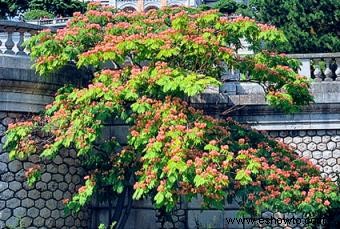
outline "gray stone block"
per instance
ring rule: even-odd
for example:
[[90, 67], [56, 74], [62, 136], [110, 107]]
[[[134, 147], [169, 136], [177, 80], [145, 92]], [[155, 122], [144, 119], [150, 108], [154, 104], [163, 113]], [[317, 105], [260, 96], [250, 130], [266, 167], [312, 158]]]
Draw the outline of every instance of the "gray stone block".
[[328, 158], [332, 157], [332, 151], [326, 150], [327, 151], [323, 151], [323, 155], [321, 156], [325, 159], [329, 159]]
[[24, 228], [28, 228], [30, 225], [31, 227], [31, 225], [33, 221], [30, 217], [25, 217], [21, 219], [20, 222], [20, 226]]
[[40, 211], [40, 216], [46, 219], [50, 217], [51, 216], [51, 212], [50, 209], [46, 208], [42, 208]]
[[322, 142], [325, 143], [329, 142], [331, 139], [331, 137], [329, 136], [322, 136]]
[[80, 176], [76, 175], [75, 174], [72, 178], [72, 183], [74, 184], [78, 184], [82, 181], [81, 180]]
[[65, 220], [62, 218], [60, 218], [56, 220], [56, 227], [59, 228], [63, 228]]
[[38, 198], [40, 199], [35, 200], [35, 205], [34, 206], [39, 209], [43, 209], [41, 208], [45, 207], [46, 203], [46, 201], [42, 199]]
[[10, 171], [14, 173], [18, 172], [19, 170], [23, 168], [22, 164], [23, 163], [17, 160], [13, 160], [15, 161], [11, 161], [8, 165], [9, 172]]
[[54, 164], [50, 163], [52, 164], [49, 164], [45, 167], [47, 167], [46, 171], [47, 169], [47, 172], [52, 173], [57, 173], [58, 166]]
[[32, 191], [31, 189], [28, 193], [28, 197], [34, 200], [36, 200], [40, 198], [40, 192], [34, 189]]
[[48, 209], [53, 210], [57, 208], [57, 201], [53, 199], [49, 199], [46, 203], [47, 208], [50, 208]]
[[9, 154], [5, 152], [1, 152], [2, 143], [1, 145], [0, 143], [0, 162], [7, 163], [8, 163], [9, 159], [9, 155], [8, 157]]
[[8, 172], [1, 175], [1, 181], [5, 182], [9, 182], [14, 180], [14, 174], [10, 172]]
[[34, 201], [30, 199], [26, 198], [27, 199], [22, 200], [21, 205], [24, 207], [30, 208], [30, 207], [34, 206]]
[[331, 141], [336, 142], [340, 142], [340, 136], [332, 136], [331, 139]]
[[302, 152], [306, 150], [307, 149], [307, 145], [305, 143], [301, 143], [297, 145], [298, 150]]
[[325, 143], [320, 143], [317, 145], [317, 149], [321, 151], [323, 151], [327, 149], [327, 144]]
[[37, 190], [42, 191], [48, 190], [47, 189], [47, 183], [46, 183], [42, 181], [38, 181], [35, 186]]
[[5, 182], [0, 181], [0, 192], [1, 192], [8, 188], [8, 184], [9, 183]]
[[58, 186], [60, 190], [65, 191], [68, 189], [68, 184], [64, 182], [61, 183], [60, 182]]
[[330, 150], [335, 150], [336, 148], [336, 143], [334, 142], [328, 142], [327, 145], [327, 149]]
[[6, 202], [4, 201], [0, 201], [0, 211], [5, 208], [6, 204]]
[[7, 218], [6, 225], [8, 228], [14, 228], [18, 226], [19, 226], [19, 218], [18, 218], [14, 216], [10, 217], [8, 220]]
[[48, 190], [50, 191], [54, 191], [58, 188], [58, 184], [56, 182], [52, 181], [53, 182], [49, 182], [48, 185]]
[[16, 181], [13, 181], [9, 183], [9, 189], [14, 190], [12, 191], [17, 191], [21, 189], [22, 188], [22, 184], [21, 183]]
[[19, 207], [21, 203], [20, 199], [14, 198], [10, 198], [12, 199], [7, 200], [6, 205], [7, 208], [15, 209], [15, 208]]
[[58, 190], [57, 189], [54, 193], [53, 191], [53, 195], [54, 199], [59, 200], [61, 200], [63, 195], [62, 191]]
[[46, 218], [45, 226], [46, 224], [47, 228], [54, 228], [56, 225], [55, 219], [51, 218], [47, 219]]
[[72, 176], [73, 175], [77, 172], [77, 168], [73, 166], [69, 167], [69, 172]]
[[33, 224], [38, 227], [42, 227], [44, 225], [45, 221], [45, 219], [39, 216], [35, 218], [34, 217]]
[[61, 214], [60, 210], [56, 210], [58, 209], [51, 211], [51, 217], [55, 219], [59, 218], [59, 217], [63, 215]]
[[44, 173], [43, 175], [42, 173], [41, 179], [42, 181], [47, 183], [48, 182], [51, 180], [51, 174], [49, 173]]
[[0, 193], [0, 199], [3, 200], [7, 200], [12, 197], [13, 197], [14, 193], [13, 191], [7, 189], [1, 192]]
[[52, 199], [52, 192], [50, 191], [45, 191], [41, 193], [41, 198], [45, 199], [46, 200], [50, 199], [51, 197]]
[[312, 142], [308, 144], [307, 147], [308, 150], [312, 151], [316, 150], [317, 146], [316, 143]]
[[337, 164], [333, 166], [333, 172], [336, 173], [340, 173], [340, 164]]
[[337, 149], [333, 151], [333, 157], [337, 159], [338, 158], [340, 158], [340, 149]]
[[336, 165], [337, 161], [335, 160], [337, 159], [331, 158], [327, 160], [327, 164], [330, 166], [332, 166]]
[[71, 227], [69, 226], [73, 226], [74, 220], [72, 216], [68, 216], [65, 220], [65, 225]]
[[303, 142], [306, 143], [310, 143], [312, 140], [313, 139], [309, 136], [305, 136], [304, 138], [303, 136]]
[[26, 208], [20, 207], [16, 208], [13, 210], [13, 215], [17, 217], [18, 218], [23, 218], [26, 214]]
[[313, 136], [312, 139], [313, 142], [317, 144], [321, 142], [322, 140], [323, 139], [319, 136]]
[[9, 218], [10, 218], [11, 214], [11, 210], [9, 209], [4, 209], [0, 211], [0, 220], [5, 221]]
[[60, 155], [57, 155], [53, 160], [54, 163], [58, 165], [62, 164], [63, 162], [63, 161]]
[[64, 174], [68, 173], [68, 169], [67, 165], [63, 164], [62, 164], [58, 166], [58, 173], [60, 174]]

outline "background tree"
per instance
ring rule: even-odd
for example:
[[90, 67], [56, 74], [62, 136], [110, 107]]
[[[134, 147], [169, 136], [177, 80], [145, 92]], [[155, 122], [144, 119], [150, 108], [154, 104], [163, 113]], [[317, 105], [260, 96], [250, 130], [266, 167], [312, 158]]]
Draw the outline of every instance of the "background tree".
[[17, 16], [19, 12], [24, 11], [27, 9], [28, 5], [28, 1], [22, 0], [0, 0], [0, 18], [4, 18]]
[[282, 30], [287, 38], [288, 42], [287, 45], [278, 47], [274, 44], [268, 45], [273, 49], [278, 49], [279, 51], [299, 53], [318, 52], [340, 52], [340, 1], [336, 0], [287, 0], [283, 1], [279, 0], [250, 0], [250, 9], [254, 9], [254, 16], [258, 21], [276, 26]]
[[[302, 212], [314, 216], [324, 213], [339, 204], [338, 187], [328, 179], [323, 179], [318, 169], [309, 161], [302, 159], [288, 147], [229, 119], [215, 119], [190, 105], [188, 98], [203, 92], [208, 86], [221, 84], [219, 80], [224, 70], [224, 65], [238, 70], [245, 75], [243, 81], [257, 82], [262, 85], [268, 102], [275, 107], [289, 112], [313, 100], [308, 90], [309, 81], [295, 72], [298, 62], [281, 55], [262, 50], [258, 51], [262, 41], [285, 42], [283, 34], [274, 27], [260, 24], [249, 18], [228, 19], [213, 11], [180, 8], [149, 11], [145, 13], [126, 13], [90, 4], [86, 15], [76, 14], [66, 28], [54, 34], [49, 31], [45, 31], [30, 39], [29, 47], [37, 72], [44, 75], [73, 63], [79, 68], [89, 71], [92, 77], [90, 83], [80, 88], [70, 85], [59, 90], [53, 103], [49, 105], [41, 116], [10, 125], [5, 146], [12, 158], [23, 159], [37, 153], [42, 158], [54, 158], [62, 148], [74, 148], [88, 174], [84, 179], [84, 184], [71, 200], [65, 200], [67, 211], [76, 212], [88, 202], [95, 193], [107, 193], [111, 196], [119, 196], [124, 199], [128, 195], [130, 200], [151, 196], [156, 207], [169, 212], [175, 207], [181, 196], [189, 201], [194, 197], [202, 196], [204, 207], [223, 207], [224, 201], [233, 199], [239, 202], [243, 214], [258, 214], [264, 209], [283, 212]], [[127, 146], [121, 147], [115, 139], [110, 138], [103, 141], [104, 124], [113, 119], [119, 119], [131, 126]], [[256, 48], [254, 55], [241, 56], [236, 53], [243, 37]], [[41, 172], [38, 165], [26, 172], [30, 185], [38, 180]]]
[[35, 20], [43, 18], [54, 18], [54, 15], [53, 14], [48, 12], [49, 11], [41, 10], [30, 10], [24, 13], [24, 19], [27, 20]]
[[220, 0], [212, 7], [214, 8], [218, 8], [221, 13], [225, 13], [230, 14], [235, 13], [239, 7], [239, 3], [233, 0]]
[[234, 15], [232, 14], [247, 16], [251, 16], [253, 15], [249, 8], [246, 4], [238, 2], [234, 0], [220, 0], [210, 5], [204, 4], [200, 5], [199, 8], [203, 10], [218, 9], [221, 13], [225, 14]]
[[38, 10], [47, 12], [56, 16], [60, 15], [61, 16], [71, 16], [75, 12], [83, 12], [86, 8], [86, 4], [80, 1], [76, 0], [30, 0], [26, 1], [22, 0], [0, 0], [0, 17], [3, 18], [18, 16], [21, 12], [22, 13], [33, 10]]
[[29, 9], [34, 10], [44, 10], [54, 14], [55, 15], [68, 16], [72, 16], [74, 12], [84, 12], [85, 8], [85, 4], [81, 1], [77, 0], [30, 0], [29, 3]]

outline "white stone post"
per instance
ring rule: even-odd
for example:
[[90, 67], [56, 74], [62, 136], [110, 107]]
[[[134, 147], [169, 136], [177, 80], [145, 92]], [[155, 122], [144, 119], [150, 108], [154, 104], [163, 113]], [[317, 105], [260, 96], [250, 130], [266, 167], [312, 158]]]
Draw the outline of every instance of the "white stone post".
[[331, 59], [325, 59], [325, 61], [326, 67], [324, 71], [325, 77], [324, 81], [333, 81], [332, 77], [333, 75], [332, 70], [330, 68], [331, 63]]
[[321, 82], [322, 80], [322, 72], [320, 68], [320, 59], [315, 59], [314, 62], [318, 64], [314, 64], [315, 70], [314, 68], [314, 73], [315, 79], [316, 81]]
[[336, 58], [336, 62], [337, 68], [335, 72], [336, 77], [336, 81], [340, 81], [340, 58]]

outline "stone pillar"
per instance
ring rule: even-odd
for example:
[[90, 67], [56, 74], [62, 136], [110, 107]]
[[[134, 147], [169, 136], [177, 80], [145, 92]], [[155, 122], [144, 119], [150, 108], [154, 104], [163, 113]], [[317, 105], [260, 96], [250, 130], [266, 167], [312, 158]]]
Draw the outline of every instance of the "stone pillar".
[[165, 7], [169, 4], [167, 4], [167, 0], [160, 0], [160, 7], [163, 8], [161, 7]]
[[138, 12], [143, 12], [144, 10], [144, 0], [137, 0], [137, 5], [136, 3], [137, 8], [136, 6]]

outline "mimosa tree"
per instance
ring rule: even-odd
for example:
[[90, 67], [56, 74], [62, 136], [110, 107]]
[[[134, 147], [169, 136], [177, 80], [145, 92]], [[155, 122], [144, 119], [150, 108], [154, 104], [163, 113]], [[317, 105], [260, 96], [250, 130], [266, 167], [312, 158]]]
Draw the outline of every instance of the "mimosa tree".
[[[222, 207], [225, 199], [238, 199], [242, 213], [259, 214], [263, 209], [284, 212], [300, 212], [315, 215], [321, 214], [338, 204], [337, 186], [328, 179], [321, 178], [318, 168], [307, 160], [301, 158], [287, 146], [247, 127], [242, 126], [230, 119], [215, 119], [190, 105], [188, 98], [202, 93], [208, 86], [219, 85], [224, 66], [239, 70], [244, 76], [245, 81], [257, 82], [265, 88], [266, 99], [271, 106], [290, 112], [313, 101], [309, 91], [309, 81], [295, 72], [299, 63], [282, 55], [261, 51], [249, 56], [241, 56], [237, 53], [241, 38], [245, 38], [255, 50], [259, 50], [263, 41], [285, 42], [285, 37], [276, 28], [258, 23], [248, 18], [227, 19], [215, 11], [201, 11], [184, 8], [176, 8], [140, 13], [128, 13], [90, 4], [89, 9], [84, 15], [77, 13], [67, 26], [56, 33], [45, 31], [32, 38], [28, 45], [38, 73], [44, 75], [57, 70], [70, 63], [93, 73], [90, 83], [80, 88], [70, 85], [59, 90], [53, 103], [47, 105], [43, 115], [10, 125], [7, 135], [6, 149], [11, 152], [9, 157], [23, 159], [37, 153], [42, 158], [53, 158], [64, 148], [74, 148], [89, 176], [84, 177], [84, 185], [71, 200], [66, 200], [66, 209], [74, 213], [79, 210], [97, 193], [109, 188], [115, 193], [123, 193], [132, 185], [134, 192], [131, 198], [138, 199], [151, 196], [156, 207], [168, 211], [172, 210], [181, 197], [189, 201], [195, 197], [202, 195], [204, 207]], [[114, 139], [105, 142], [101, 141], [104, 123], [113, 119], [119, 119], [131, 126], [128, 138], [128, 145], [123, 147]], [[27, 172], [29, 184], [35, 182], [40, 176], [39, 166], [35, 166]]]

